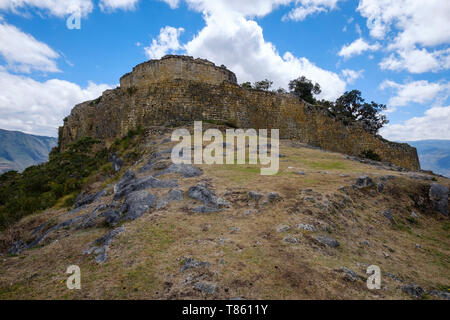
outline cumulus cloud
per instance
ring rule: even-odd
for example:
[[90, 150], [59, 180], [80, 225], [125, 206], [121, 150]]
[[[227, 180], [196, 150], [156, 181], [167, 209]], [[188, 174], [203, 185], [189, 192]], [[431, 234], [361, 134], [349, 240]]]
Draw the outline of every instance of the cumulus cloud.
[[363, 76], [364, 70], [361, 70], [357, 71], [349, 69], [343, 69], [341, 72], [344, 78], [348, 84], [354, 84], [356, 80], [362, 78]]
[[343, 46], [339, 52], [338, 55], [347, 59], [351, 57], [359, 55], [366, 51], [375, 51], [380, 49], [380, 45], [377, 43], [371, 45], [361, 38], [359, 38], [350, 44], [346, 45]]
[[59, 17], [64, 17], [74, 13], [78, 13], [85, 16], [92, 12], [93, 8], [93, 4], [91, 0], [63, 0], [65, 1], [57, 0], [0, 0], [0, 10], [6, 10], [17, 13], [31, 9], [38, 9], [43, 11], [49, 14]]
[[62, 125], [62, 119], [69, 114], [74, 105], [100, 96], [103, 91], [110, 88], [108, 85], [89, 82], [88, 86], [83, 88], [73, 83], [64, 80], [52, 79], [44, 82], [40, 82], [27, 77], [10, 74], [5, 70], [0, 68], [0, 127], [9, 130], [18, 130], [33, 134], [55, 136], [57, 135], [57, 127]]
[[179, 37], [184, 30], [183, 28], [177, 28], [166, 26], [160, 30], [160, 35], [159, 33], [158, 39], [153, 39], [152, 43], [149, 47], [145, 47], [144, 49], [147, 57], [151, 59], [158, 59], [162, 57], [168, 53], [171, 52], [177, 51], [183, 48], [179, 41]]
[[438, 50], [430, 52], [424, 48], [420, 50], [415, 48], [413, 49], [399, 50], [395, 53], [392, 53], [390, 56], [383, 59], [380, 64], [381, 69], [386, 70], [400, 71], [407, 70], [408, 72], [417, 74], [432, 71], [436, 72], [450, 68], [450, 49]]
[[0, 22], [0, 53], [6, 62], [9, 69], [20, 72], [28, 73], [32, 71], [57, 72], [59, 71], [55, 61], [60, 55], [44, 43], [37, 40], [31, 35], [23, 32], [14, 26], [6, 23], [7, 22]]
[[[304, 57], [295, 57], [291, 52], [286, 52], [281, 55], [273, 44], [264, 39], [263, 31], [256, 21], [250, 19], [251, 16], [262, 16], [272, 11], [276, 6], [288, 3], [289, 1], [280, 0], [272, 1], [267, 0], [247, 1], [230, 0], [225, 1], [186, 0], [190, 8], [203, 13], [206, 26], [190, 41], [184, 45], [184, 49], [187, 54], [208, 59], [219, 65], [225, 65], [231, 70], [235, 72], [240, 82], [248, 81], [252, 82], [268, 78], [274, 82], [274, 86], [287, 88], [289, 81], [303, 75], [321, 85], [324, 90], [319, 98], [334, 100], [345, 91], [346, 83], [336, 73], [322, 69]], [[154, 48], [158, 49], [161, 40], [153, 40]]]
[[390, 88], [395, 91], [395, 95], [389, 100], [388, 104], [393, 107], [397, 107], [406, 106], [412, 103], [417, 103], [421, 104], [428, 103], [436, 99], [441, 95], [448, 96], [450, 89], [450, 84], [441, 82], [429, 82], [424, 80], [418, 81], [414, 81], [404, 84], [400, 84], [390, 80], [386, 80], [380, 85], [380, 89], [384, 90]]
[[296, 7], [283, 17], [283, 20], [289, 20], [300, 21], [304, 20], [308, 16], [316, 13], [325, 12], [335, 9], [337, 4], [338, 0], [298, 0], [294, 2], [296, 3]]
[[140, 1], [138, 0], [100, 0], [99, 7], [100, 5], [101, 10], [106, 12], [113, 11], [118, 9], [125, 10], [133, 10], [136, 8], [136, 4]]
[[357, 9], [363, 17], [367, 18], [367, 23], [371, 36], [377, 39], [388, 39], [387, 49], [396, 53], [383, 60], [380, 66], [384, 69], [393, 70], [406, 70], [413, 73], [420, 73], [448, 69], [449, 65], [448, 51], [436, 50], [431, 52], [425, 49], [450, 43], [450, 2], [438, 0], [361, 0]]
[[399, 124], [388, 125], [380, 131], [381, 135], [388, 139], [396, 141], [412, 141], [430, 139], [450, 139], [450, 106], [446, 106], [444, 107], [434, 107], [427, 110], [423, 117], [415, 117]]

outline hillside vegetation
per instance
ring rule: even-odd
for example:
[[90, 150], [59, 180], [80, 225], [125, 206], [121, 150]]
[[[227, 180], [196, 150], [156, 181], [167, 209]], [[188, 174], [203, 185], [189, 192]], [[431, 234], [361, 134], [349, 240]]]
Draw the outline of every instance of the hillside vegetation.
[[[173, 128], [150, 127], [145, 130], [138, 130], [116, 141], [109, 150], [95, 150], [95, 141], [81, 140], [82, 149], [73, 147], [66, 153], [53, 155], [48, 165], [36, 167], [16, 178], [2, 176], [10, 189], [17, 181], [25, 189], [25, 180], [42, 175], [47, 187], [56, 181], [68, 189], [58, 194], [53, 189], [35, 190], [35, 198], [50, 193], [56, 200], [46, 204], [47, 209], [24, 213], [21, 220], [8, 226], [0, 234], [0, 299], [281, 299], [444, 299], [450, 296], [450, 222], [447, 216], [437, 210], [435, 197], [430, 197], [430, 185], [437, 184], [446, 187], [450, 186], [449, 179], [419, 172], [409, 172], [387, 164], [325, 151], [290, 140], [281, 140], [280, 172], [273, 176], [260, 176], [260, 165], [172, 165], [169, 156], [174, 143], [169, 141]], [[68, 290], [66, 286], [66, 268], [76, 264], [81, 268], [82, 290]], [[369, 265], [378, 265], [382, 272], [382, 285], [380, 290], [369, 290], [366, 285], [366, 270]], [[63, 170], [66, 166], [77, 183], [73, 189]], [[65, 195], [76, 196], [79, 190], [83, 192], [72, 202], [66, 202]], [[87, 165], [78, 165], [83, 156]]]

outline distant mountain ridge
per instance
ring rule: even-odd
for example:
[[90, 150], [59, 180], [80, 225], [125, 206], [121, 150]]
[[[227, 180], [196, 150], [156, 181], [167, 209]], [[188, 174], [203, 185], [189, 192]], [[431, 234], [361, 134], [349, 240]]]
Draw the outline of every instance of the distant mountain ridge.
[[0, 129], [0, 174], [8, 171], [15, 170], [20, 172], [30, 166], [42, 163], [48, 161], [48, 157], [51, 149], [57, 145], [57, 139], [52, 137], [39, 136], [26, 134], [22, 132], [15, 131], [11, 131]]
[[436, 173], [449, 177], [450, 177], [450, 140], [424, 140], [420, 141], [416, 141], [406, 142], [417, 149], [421, 166], [423, 170], [431, 170]]

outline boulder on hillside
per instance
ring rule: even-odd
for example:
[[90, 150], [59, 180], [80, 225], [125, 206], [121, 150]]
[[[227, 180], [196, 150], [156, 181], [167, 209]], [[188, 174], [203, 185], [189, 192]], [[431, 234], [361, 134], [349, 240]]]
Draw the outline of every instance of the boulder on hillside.
[[448, 195], [449, 191], [448, 187], [436, 183], [432, 183], [430, 188], [429, 195], [430, 199], [433, 203], [434, 207], [435, 210], [439, 212], [445, 216], [448, 216]]

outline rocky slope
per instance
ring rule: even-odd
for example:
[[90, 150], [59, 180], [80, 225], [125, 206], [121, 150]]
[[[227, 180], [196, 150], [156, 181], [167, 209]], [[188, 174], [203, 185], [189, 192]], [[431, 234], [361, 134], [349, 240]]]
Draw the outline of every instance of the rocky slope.
[[[148, 127], [144, 134], [129, 139], [111, 158], [111, 170], [97, 172], [88, 178], [83, 191], [69, 210], [58, 206], [25, 218], [0, 234], [0, 298], [71, 299], [232, 299], [448, 299], [450, 279], [450, 222], [448, 218], [448, 190], [450, 180], [421, 172], [406, 171], [394, 166], [324, 151], [292, 140], [282, 140], [280, 170], [276, 176], [261, 176], [258, 165], [173, 165], [169, 159], [172, 143], [169, 138], [174, 128]], [[81, 266], [82, 290], [67, 290], [65, 269], [70, 265]], [[383, 273], [381, 290], [369, 290], [366, 285], [368, 265], [378, 265]]]
[[0, 129], [0, 174], [11, 170], [22, 171], [26, 168], [33, 165], [39, 164], [48, 160], [48, 156], [52, 148], [57, 146], [57, 139], [55, 138], [31, 135], [19, 132]]

